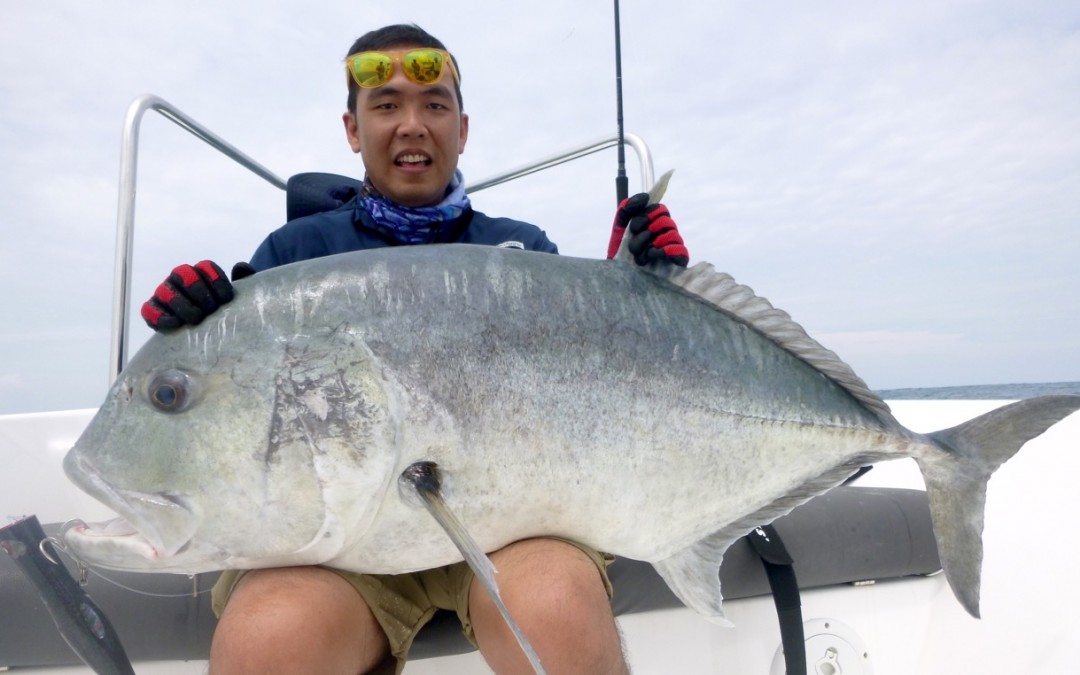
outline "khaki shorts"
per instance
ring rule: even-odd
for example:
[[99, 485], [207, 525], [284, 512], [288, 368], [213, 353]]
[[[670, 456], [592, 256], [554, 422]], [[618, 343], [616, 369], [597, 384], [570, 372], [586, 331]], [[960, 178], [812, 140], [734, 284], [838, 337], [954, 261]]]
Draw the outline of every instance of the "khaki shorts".
[[[476, 643], [468, 610], [469, 591], [474, 575], [466, 562], [460, 562], [448, 566], [420, 572], [397, 575], [372, 575], [353, 573], [329, 568], [352, 585], [371, 609], [376, 619], [388, 637], [391, 653], [397, 662], [375, 672], [381, 673], [402, 673], [410, 647], [421, 629], [439, 609], [455, 611], [461, 623], [464, 636], [476, 647]], [[212, 604], [215, 615], [220, 616], [235, 585], [247, 571], [241, 570], [226, 570], [221, 576], [212, 591]], [[584, 552], [597, 567], [610, 599], [612, 588], [606, 569], [615, 559], [610, 554], [602, 553], [576, 542], [555, 537], [549, 537], [572, 545]]]

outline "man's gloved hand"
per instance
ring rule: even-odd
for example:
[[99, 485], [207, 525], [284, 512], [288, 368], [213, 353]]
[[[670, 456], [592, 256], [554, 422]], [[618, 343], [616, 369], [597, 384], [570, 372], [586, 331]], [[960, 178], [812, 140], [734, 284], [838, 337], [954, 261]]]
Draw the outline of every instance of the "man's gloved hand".
[[231, 272], [231, 280], [234, 282], [252, 275], [256, 273], [256, 269], [246, 262], [239, 262], [233, 265]]
[[648, 205], [649, 195], [645, 193], [639, 193], [625, 200], [620, 204], [615, 216], [607, 255], [608, 259], [615, 258], [627, 227], [632, 237], [627, 245], [637, 264], [644, 265], [657, 260], [665, 260], [669, 263], [685, 267], [689, 261], [689, 255], [675, 223], [672, 219], [666, 206], [662, 204]]
[[[232, 300], [234, 296], [232, 285], [222, 269], [211, 261], [202, 261], [194, 265], [181, 265], [173, 269], [169, 277], [156, 288], [154, 295], [141, 307], [141, 315], [151, 329], [158, 331], [176, 328], [186, 324], [196, 325], [222, 305]], [[233, 281], [254, 273], [254, 269], [246, 263], [238, 263], [233, 269]]]

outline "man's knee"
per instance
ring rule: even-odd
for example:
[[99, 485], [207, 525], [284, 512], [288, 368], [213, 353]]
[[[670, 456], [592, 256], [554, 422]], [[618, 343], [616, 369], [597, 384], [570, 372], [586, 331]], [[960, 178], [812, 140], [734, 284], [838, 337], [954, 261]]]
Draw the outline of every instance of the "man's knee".
[[380, 662], [388, 652], [385, 636], [365, 603], [351, 585], [332, 572], [319, 568], [284, 568], [249, 572], [237, 583], [221, 616], [211, 647], [211, 668], [213, 673], [258, 672], [288, 672], [292, 669], [302, 668], [310, 672], [361, 672]]
[[566, 612], [576, 605], [577, 612], [591, 607], [602, 613], [611, 613], [604, 578], [598, 566], [584, 551], [566, 542], [553, 539], [531, 539], [518, 542], [492, 554], [493, 563], [499, 571], [498, 581], [503, 598], [509, 603], [519, 599], [536, 611]]
[[[552, 672], [581, 673], [623, 673], [626, 668], [604, 578], [596, 561], [579, 548], [559, 540], [540, 539], [518, 542], [491, 555], [498, 573], [497, 580], [504, 603], [546, 665], [551, 666]], [[470, 616], [477, 641], [486, 660], [497, 671], [512, 671], [521, 666], [522, 653], [500, 614], [478, 582], [474, 581], [470, 590]]]
[[[604, 579], [592, 558], [574, 545], [554, 539], [530, 539], [512, 544], [490, 555], [498, 573], [499, 593], [517, 623], [541, 633], [564, 629], [575, 630], [579, 627], [612, 622], [611, 609]], [[474, 580], [471, 588], [469, 610], [477, 640], [485, 633], [490, 637], [509, 637], [511, 632], [480, 582]]]

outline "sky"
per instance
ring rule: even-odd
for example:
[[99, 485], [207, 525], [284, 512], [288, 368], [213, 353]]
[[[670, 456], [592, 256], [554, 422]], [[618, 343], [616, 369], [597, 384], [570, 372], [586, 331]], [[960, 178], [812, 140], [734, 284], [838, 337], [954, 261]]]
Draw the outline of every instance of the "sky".
[[[912, 0], [907, 2], [623, 0], [621, 11], [625, 129], [646, 140], [657, 172], [676, 170], [665, 199], [695, 261], [708, 261], [784, 309], [876, 389], [1080, 380], [1080, 4], [1073, 0]], [[310, 170], [361, 176], [362, 164], [345, 143], [343, 55], [358, 35], [388, 23], [415, 22], [444, 41], [459, 62], [471, 133], [460, 165], [468, 183], [616, 133], [613, 2], [482, 0], [432, 4], [270, 0], [0, 3], [0, 414], [97, 407], [107, 392], [121, 131], [127, 106], [142, 93], [160, 96], [282, 177]], [[175, 264], [210, 258], [228, 269], [284, 221], [284, 194], [151, 112], [141, 125], [132, 283], [132, 313]], [[535, 222], [570, 256], [602, 257], [615, 205], [616, 152], [610, 149], [579, 162], [473, 195], [478, 211]], [[136, 315], [130, 323], [133, 349], [151, 334]], [[636, 162], [628, 152], [631, 187], [641, 184]]]

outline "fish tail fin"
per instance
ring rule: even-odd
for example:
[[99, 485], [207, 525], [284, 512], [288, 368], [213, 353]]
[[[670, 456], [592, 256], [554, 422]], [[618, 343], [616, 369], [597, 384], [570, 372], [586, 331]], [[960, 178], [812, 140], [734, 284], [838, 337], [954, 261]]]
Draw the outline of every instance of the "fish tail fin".
[[955, 427], [928, 434], [934, 445], [946, 454], [932, 453], [916, 458], [924, 475], [939, 553], [946, 577], [961, 605], [974, 617], [980, 617], [979, 600], [983, 551], [982, 536], [987, 482], [994, 471], [1015, 454], [1023, 445], [1080, 408], [1080, 396], [1061, 395], [1032, 398], [998, 408]]

